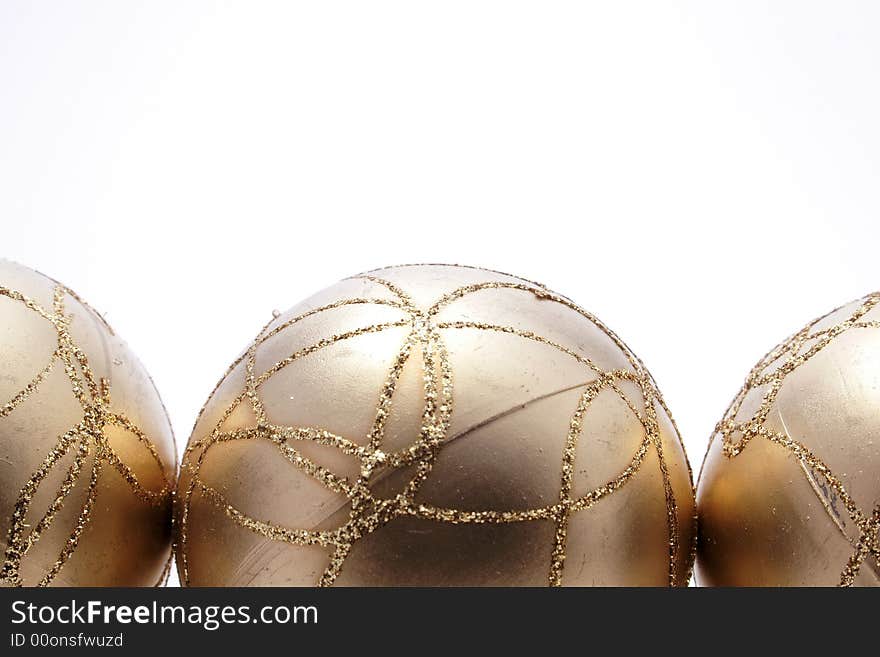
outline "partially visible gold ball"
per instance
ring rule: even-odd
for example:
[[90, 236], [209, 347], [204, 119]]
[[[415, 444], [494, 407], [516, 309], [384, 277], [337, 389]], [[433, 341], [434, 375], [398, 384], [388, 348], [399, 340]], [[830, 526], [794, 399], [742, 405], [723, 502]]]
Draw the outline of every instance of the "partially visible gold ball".
[[766, 355], [752, 371], [718, 428], [706, 455], [698, 489], [700, 536], [697, 564], [698, 584], [739, 586], [880, 585], [880, 413], [880, 293], [875, 293], [841, 308], [813, 322]]
[[171, 506], [176, 457], [170, 424], [157, 392], [142, 366], [104, 320], [66, 287], [26, 267], [0, 259], [0, 507], [0, 539], [3, 549], [0, 583], [9, 586], [149, 586], [163, 582], [169, 566]]
[[198, 419], [183, 460], [177, 495], [177, 564], [184, 585], [395, 585], [684, 585], [688, 580], [693, 559], [695, 510], [690, 472], [678, 433], [648, 372], [630, 350], [596, 318], [543, 286], [507, 275], [466, 266], [395, 266], [346, 279], [270, 320], [222, 378]]

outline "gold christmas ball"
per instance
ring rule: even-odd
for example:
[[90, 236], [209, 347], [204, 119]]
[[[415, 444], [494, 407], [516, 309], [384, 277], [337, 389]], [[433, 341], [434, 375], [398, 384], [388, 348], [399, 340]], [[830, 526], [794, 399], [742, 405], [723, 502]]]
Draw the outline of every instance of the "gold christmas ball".
[[477, 268], [431, 265], [391, 267], [346, 279], [272, 319], [231, 366], [202, 410], [184, 456], [177, 498], [177, 563], [184, 585], [422, 585], [685, 585], [692, 565], [695, 513], [690, 472], [678, 433], [649, 373], [631, 351], [595, 317], [537, 283]]
[[0, 534], [4, 547], [0, 583], [9, 586], [148, 586], [162, 583], [170, 565], [171, 503], [177, 457], [167, 414], [148, 374], [103, 318], [66, 287], [26, 267], [0, 259], [0, 465]]
[[739, 586], [868, 585], [880, 584], [880, 397], [880, 292], [842, 307], [813, 322], [770, 352], [756, 365], [717, 428], [704, 461], [698, 489], [700, 536], [697, 564], [698, 584]]

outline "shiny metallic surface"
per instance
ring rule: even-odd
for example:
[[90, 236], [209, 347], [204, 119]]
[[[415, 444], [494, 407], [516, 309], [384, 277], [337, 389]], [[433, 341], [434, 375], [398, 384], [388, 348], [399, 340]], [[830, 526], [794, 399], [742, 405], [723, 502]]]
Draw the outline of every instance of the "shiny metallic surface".
[[715, 435], [706, 456], [698, 489], [700, 536], [697, 564], [697, 583], [709, 586], [827, 586], [844, 584], [876, 586], [880, 581], [880, 547], [877, 543], [880, 492], [880, 295], [870, 295], [816, 321], [765, 357], [755, 369], [725, 419], [746, 424], [758, 414], [766, 417], [752, 426], [763, 429], [742, 447], [743, 431], [733, 430], [728, 439], [734, 453], [725, 453], [723, 436]]
[[56, 282], [28, 268], [0, 260], [0, 541], [3, 547], [3, 583], [7, 585], [118, 586], [152, 586], [162, 581], [170, 553], [171, 490], [175, 477], [176, 453], [167, 414], [149, 376], [128, 348], [97, 313]]
[[689, 469], [678, 434], [644, 368], [612, 332], [564, 298], [525, 280], [476, 268], [432, 265], [387, 268], [342, 281], [273, 319], [230, 369], [209, 399], [190, 438], [178, 488], [178, 566], [183, 584], [221, 586], [334, 585], [347, 586], [412, 586], [681, 585], [687, 581], [692, 560], [694, 501]]

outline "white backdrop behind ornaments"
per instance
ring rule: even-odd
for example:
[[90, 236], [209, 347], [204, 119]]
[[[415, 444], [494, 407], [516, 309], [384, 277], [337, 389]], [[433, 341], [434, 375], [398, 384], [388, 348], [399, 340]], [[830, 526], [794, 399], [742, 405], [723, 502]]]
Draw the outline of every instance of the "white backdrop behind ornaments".
[[600, 8], [577, 3], [266, 3], [4, 2], [0, 8], [0, 253], [60, 279], [101, 310], [148, 367], [165, 399], [182, 449], [200, 406], [228, 364], [276, 308], [283, 309], [342, 277], [385, 264], [438, 261], [482, 265], [541, 281], [594, 312], [623, 337], [651, 369], [677, 418], [693, 465], [698, 469], [711, 430], [755, 360], [781, 339], [829, 308], [880, 287], [877, 259], [880, 218], [880, 90], [874, 82], [880, 49], [875, 32], [880, 10], [876, 3], [614, 3]]

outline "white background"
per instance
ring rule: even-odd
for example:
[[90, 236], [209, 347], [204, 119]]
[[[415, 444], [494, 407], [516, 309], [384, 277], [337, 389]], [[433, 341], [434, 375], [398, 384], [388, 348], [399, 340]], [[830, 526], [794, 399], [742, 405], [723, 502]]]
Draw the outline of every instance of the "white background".
[[457, 262], [499, 269], [543, 282], [597, 314], [628, 342], [652, 370], [679, 424], [692, 462], [698, 469], [710, 432], [753, 363], [772, 346], [818, 314], [879, 287], [880, 7], [877, 3], [747, 2], [706, 3], [386, 2], [257, 3], [253, 2], [4, 2], [0, 8], [0, 253], [64, 281], [102, 311], [145, 363], [165, 399], [182, 449], [197, 411], [217, 379], [275, 309], [282, 309], [345, 276], [382, 265], [411, 262]]

